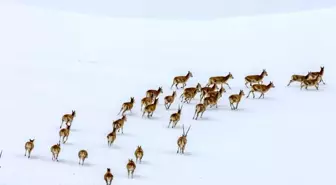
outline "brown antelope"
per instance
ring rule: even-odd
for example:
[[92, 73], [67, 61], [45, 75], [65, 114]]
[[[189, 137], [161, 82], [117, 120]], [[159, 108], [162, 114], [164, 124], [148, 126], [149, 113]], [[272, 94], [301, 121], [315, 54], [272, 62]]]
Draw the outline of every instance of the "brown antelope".
[[[230, 96], [229, 95], [229, 99], [231, 110], [236, 110], [238, 108], [238, 104], [240, 103], [242, 97], [245, 96], [244, 91], [242, 90], [240, 90], [239, 94], [234, 94]], [[234, 106], [234, 103], [236, 103], [236, 106]]]
[[127, 120], [127, 119], [126, 115], [123, 115], [122, 118], [118, 119], [119, 120], [113, 121], [112, 125], [113, 123], [113, 128], [116, 128], [118, 131], [119, 133], [121, 129], [123, 135], [123, 127], [125, 123]]
[[204, 111], [205, 113], [206, 107], [204, 104], [200, 103], [196, 105], [195, 110], [195, 111], [193, 119], [197, 120], [199, 116], [199, 113], [200, 115], [201, 113], [200, 118], [202, 118]]
[[106, 185], [111, 185], [113, 178], [114, 177], [111, 172], [110, 168], [107, 168], [107, 170], [105, 174], [104, 175], [104, 180], [106, 183]]
[[84, 162], [87, 157], [88, 159], [88, 152], [85, 150], [80, 150], [78, 153], [79, 160], [79, 164], [81, 164], [81, 161], [83, 166], [84, 164]]
[[58, 157], [61, 150], [60, 143], [54, 145], [50, 148], [52, 155], [52, 160], [55, 161], [55, 160], [58, 161]]
[[163, 93], [162, 87], [160, 87], [156, 90], [152, 89], [146, 91], [146, 96], [149, 97], [153, 97], [153, 99], [155, 99], [160, 95], [158, 94]]
[[147, 97], [147, 96], [142, 99], [141, 102], [141, 111], [144, 105], [144, 107], [145, 107], [150, 104], [152, 104], [155, 99], [153, 94], [151, 94], [151, 97]]
[[136, 168], [136, 165], [132, 159], [129, 159], [127, 165], [126, 166], [128, 173], [128, 179], [131, 174], [131, 178], [133, 178], [133, 175]]
[[114, 127], [112, 131], [112, 132], [107, 135], [108, 145], [108, 146], [112, 146], [112, 145], [114, 142], [116, 138], [116, 130], [118, 130]]
[[315, 78], [320, 77], [320, 79], [319, 84], [321, 81], [324, 85], [326, 83], [324, 82], [322, 76], [323, 78], [324, 70], [324, 66], [322, 66], [321, 65], [320, 70], [319, 72], [312, 72], [312, 78]]
[[219, 91], [211, 91], [206, 93], [204, 97], [217, 97], [217, 96], [219, 93], [221, 98], [223, 96], [221, 95], [227, 91], [223, 88], [225, 87], [221, 87]]
[[182, 136], [179, 137], [177, 141], [178, 149], [177, 148], [177, 153], [185, 154], [184, 153], [185, 147], [187, 143], [187, 135], [191, 127], [191, 124], [189, 127], [186, 133], [184, 130], [184, 124], [183, 126], [183, 132]]
[[141, 163], [144, 153], [144, 152], [141, 146], [137, 146], [137, 148], [134, 153], [136, 159], [136, 163], [139, 161]]
[[194, 77], [193, 76], [192, 74], [189, 70], [186, 76], [178, 76], [174, 77], [173, 82], [172, 86], [171, 84], [171, 90], [172, 88], [175, 84], [176, 89], [178, 89], [178, 84], [182, 84], [182, 88], [184, 88], [186, 85], [186, 83], [190, 77]]
[[320, 82], [322, 77], [321, 76], [317, 76], [317, 78], [313, 79], [304, 79], [301, 83], [301, 89], [300, 87], [301, 91], [304, 86], [307, 91], [308, 87], [309, 86], [315, 86], [316, 90], [319, 90], [319, 82]]
[[172, 128], [176, 127], [176, 125], [179, 121], [180, 120], [181, 112], [183, 106], [183, 104], [181, 108], [179, 105], [178, 110], [177, 112], [172, 114], [170, 117], [170, 121], [168, 127], [169, 129], [170, 124], [173, 123], [172, 126]]
[[172, 95], [168, 96], [167, 95], [164, 99], [165, 103], [165, 108], [168, 110], [173, 102], [174, 102], [176, 95], [176, 91], [173, 91]]
[[224, 83], [225, 84], [229, 87], [230, 90], [231, 88], [228, 83], [227, 83], [229, 79], [234, 79], [234, 78], [231, 73], [230, 71], [229, 74], [225, 76], [218, 76], [210, 77], [208, 81], [208, 84], [206, 86], [208, 87], [213, 84], [220, 85], [221, 85], [222, 88]]
[[253, 98], [255, 98], [255, 96], [254, 92], [260, 92], [261, 94], [259, 98], [259, 100], [262, 96], [264, 99], [264, 94], [269, 91], [270, 88], [275, 88], [274, 84], [272, 83], [274, 82], [270, 82], [268, 85], [260, 84], [256, 84], [252, 85], [252, 88], [249, 93], [247, 97], [248, 98], [251, 92], [253, 94]]
[[248, 87], [247, 84], [249, 83], [251, 87], [253, 83], [255, 83], [262, 84], [263, 82], [263, 78], [266, 76], [268, 76], [268, 74], [266, 70], [264, 68], [262, 72], [260, 75], [250, 75], [245, 77], [245, 86]]
[[218, 108], [218, 105], [217, 105], [219, 98], [220, 100], [221, 94], [218, 93], [216, 97], [211, 96], [209, 97], [204, 98], [204, 101], [203, 102], [206, 107], [210, 105], [210, 108], [214, 106], [217, 108]]
[[183, 92], [182, 97], [184, 97], [184, 102], [182, 98], [181, 102], [185, 103], [189, 103], [188, 104], [192, 101], [191, 100], [195, 98], [196, 94], [196, 92]]
[[60, 137], [59, 141], [60, 143], [62, 139], [63, 144], [67, 141], [70, 133], [70, 127], [68, 124], [67, 127], [62, 129], [59, 131], [59, 135]]
[[66, 125], [70, 125], [70, 127], [72, 123], [75, 116], [76, 116], [76, 113], [73, 109], [71, 114], [65, 114], [63, 115], [62, 120], [60, 127], [60, 129], [65, 121]]
[[287, 86], [288, 86], [293, 82], [300, 82], [300, 83], [305, 79], [310, 79], [312, 77], [312, 73], [310, 72], [309, 71], [307, 75], [295, 75], [295, 74], [291, 76], [291, 80], [289, 82]]
[[200, 100], [202, 100], [206, 93], [210, 92], [214, 92], [217, 88], [218, 89], [217, 85], [215, 84], [214, 83], [212, 87], [205, 87], [201, 88], [201, 91]]
[[153, 114], [156, 109], [156, 107], [158, 103], [158, 99], [159, 98], [155, 99], [154, 103], [146, 106], [144, 109], [142, 117], [146, 114], [144, 113], [147, 113], [147, 116], [148, 118], [153, 116]]
[[191, 100], [194, 99], [195, 95], [199, 92], [201, 92], [201, 88], [202, 88], [200, 84], [199, 83], [195, 86], [197, 87], [191, 87], [185, 88], [183, 92], [180, 97], [180, 99], [182, 98], [181, 102], [183, 102], [183, 96], [184, 98], [184, 102], [190, 103]]
[[25, 145], [25, 155], [23, 156], [26, 156], [28, 152], [28, 159], [29, 157], [30, 159], [31, 152], [34, 148], [34, 140], [36, 139], [28, 139], [30, 140], [26, 142]]
[[132, 114], [132, 111], [131, 111], [135, 102], [134, 97], [131, 97], [130, 100], [130, 102], [127, 102], [123, 103], [119, 113], [118, 112], [118, 116], [122, 111], [122, 114], [123, 116], [126, 111], [130, 111]]

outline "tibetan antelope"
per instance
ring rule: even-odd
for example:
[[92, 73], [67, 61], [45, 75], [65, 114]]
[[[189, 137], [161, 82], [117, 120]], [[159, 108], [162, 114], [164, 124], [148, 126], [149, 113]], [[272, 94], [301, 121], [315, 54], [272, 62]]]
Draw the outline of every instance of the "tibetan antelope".
[[321, 76], [317, 76], [317, 78], [313, 79], [304, 79], [301, 83], [301, 89], [300, 87], [301, 91], [304, 86], [307, 91], [308, 87], [309, 86], [315, 86], [316, 90], [319, 90], [319, 82], [320, 82], [322, 77]]
[[76, 113], [73, 109], [71, 114], [65, 114], [63, 115], [62, 120], [60, 127], [60, 129], [65, 121], [66, 125], [70, 125], [70, 127], [72, 123], [75, 116], [76, 116]]
[[111, 185], [113, 178], [114, 177], [111, 172], [110, 168], [107, 168], [107, 170], [105, 174], [104, 175], [104, 180], [106, 183], [106, 185]]
[[291, 80], [289, 82], [287, 86], [288, 86], [293, 82], [300, 82], [300, 84], [303, 80], [308, 79], [310, 79], [312, 77], [312, 73], [310, 72], [309, 71], [307, 75], [295, 75], [295, 74], [291, 76]]
[[55, 160], [58, 161], [58, 157], [61, 150], [60, 143], [54, 145], [50, 148], [52, 155], [52, 160], [55, 161]]
[[133, 178], [133, 175], [136, 168], [136, 165], [132, 159], [129, 159], [127, 165], [126, 166], [128, 173], [128, 179], [131, 174], [131, 178]]
[[185, 147], [187, 143], [187, 135], [191, 127], [191, 124], [189, 127], [186, 133], [184, 130], [184, 124], [183, 126], [183, 132], [182, 136], [179, 137], [177, 141], [178, 149], [177, 148], [177, 153], [185, 154], [184, 153]]
[[181, 102], [183, 102], [183, 98], [184, 98], [184, 102], [190, 103], [191, 100], [194, 99], [194, 98], [198, 92], [201, 92], [201, 88], [202, 88], [200, 84], [199, 83], [195, 86], [197, 87], [191, 87], [185, 88], [183, 92], [180, 97], [180, 99], [182, 98]]
[[215, 91], [207, 92], [204, 97], [212, 97], [210, 96], [214, 97], [218, 97], [217, 96], [219, 93], [221, 98], [223, 96], [221, 95], [227, 91], [223, 88], [225, 87], [221, 87], [219, 91]]
[[36, 139], [28, 139], [30, 140], [26, 142], [25, 145], [25, 155], [23, 156], [26, 156], [28, 152], [28, 159], [29, 157], [30, 159], [31, 152], [34, 148], [34, 140]]
[[247, 84], [250, 84], [251, 87], [253, 83], [255, 83], [262, 84], [263, 82], [263, 78], [266, 76], [268, 76], [268, 74], [266, 70], [264, 68], [262, 72], [260, 75], [250, 75], [245, 77], [245, 86], [248, 87]]
[[262, 96], [264, 99], [264, 94], [269, 91], [270, 88], [275, 88], [274, 84], [272, 83], [274, 82], [270, 82], [268, 85], [260, 84], [256, 84], [252, 85], [251, 89], [248, 95], [247, 94], [247, 99], [249, 96], [251, 92], [253, 94], [253, 98], [255, 98], [255, 96], [254, 92], [260, 92], [261, 94], [259, 98], [259, 100]]
[[204, 101], [203, 102], [206, 107], [210, 105], [210, 108], [214, 106], [217, 108], [218, 108], [218, 105], [217, 105], [219, 98], [220, 100], [221, 94], [218, 93], [216, 97], [211, 96], [209, 97], [204, 98]]
[[84, 164], [84, 162], [87, 157], [88, 159], [88, 152], [85, 150], [80, 150], [78, 153], [79, 160], [79, 164], [81, 164], [81, 161], [83, 166]]
[[159, 98], [155, 99], [154, 103], [146, 106], [144, 109], [142, 117], [146, 114], [144, 113], [147, 113], [147, 116], [148, 118], [153, 116], [153, 114], [156, 109], [156, 107], [158, 103], [158, 99]]
[[217, 85], [215, 84], [214, 83], [212, 87], [205, 87], [201, 88], [201, 91], [200, 100], [202, 100], [206, 93], [216, 91], [214, 90], [218, 89]]
[[132, 111], [131, 111], [135, 102], [134, 97], [131, 97], [130, 100], [130, 102], [127, 102], [123, 103], [119, 113], [118, 112], [118, 116], [122, 111], [122, 114], [123, 116], [126, 111], [130, 111], [132, 114]]
[[136, 159], [136, 163], [139, 161], [141, 163], [144, 153], [144, 152], [141, 146], [137, 146], [137, 148], [134, 153]]
[[107, 135], [108, 145], [108, 146], [112, 146], [112, 145], [114, 142], [116, 138], [116, 130], [118, 130], [114, 127], [112, 131], [112, 132]]
[[183, 76], [178, 76], [174, 77], [173, 82], [172, 86], [171, 84], [171, 90], [172, 88], [175, 84], [176, 89], [178, 89], [178, 85], [181, 84], [182, 84], [182, 88], [184, 88], [186, 85], [186, 83], [190, 77], [193, 77], [192, 73], [189, 71], [188, 71], [187, 75]]
[[234, 79], [234, 78], [231, 73], [230, 71], [229, 74], [225, 76], [218, 76], [210, 77], [208, 81], [208, 84], [206, 86], [208, 87], [213, 84], [220, 85], [221, 85], [222, 88], [224, 83], [225, 84], [229, 87], [230, 90], [231, 88], [228, 83], [227, 83], [229, 79]]
[[59, 141], [60, 143], [62, 139], [63, 144], [67, 141], [70, 133], [70, 127], [68, 124], [67, 127], [62, 129], [59, 131], [59, 135], [60, 137]]
[[323, 78], [324, 70], [324, 66], [322, 66], [321, 65], [320, 70], [319, 72], [312, 72], [312, 78], [315, 78], [320, 77], [320, 79], [319, 84], [321, 81], [324, 85], [326, 83], [324, 82], [322, 76]]
[[164, 99], [165, 104], [165, 108], [168, 110], [173, 102], [174, 102], [176, 95], [176, 91], [173, 91], [172, 95], [168, 96], [167, 95]]
[[153, 97], [153, 99], [155, 99], [160, 95], [158, 94], [163, 93], [163, 91], [162, 87], [160, 87], [156, 90], [152, 89], [146, 91], [146, 97]]
[[141, 102], [141, 112], [144, 106], [145, 107], [150, 104], [152, 104], [155, 99], [153, 94], [152, 93], [150, 97], [147, 97], [147, 96], [142, 99]]
[[176, 127], [176, 124], [179, 122], [180, 118], [183, 105], [180, 107], [179, 105], [178, 110], [177, 112], [172, 114], [170, 117], [170, 119], [168, 127], [169, 129], [170, 124], [173, 123], [172, 126], [172, 128]]
[[[242, 97], [245, 96], [244, 91], [242, 90], [240, 90], [239, 94], [234, 94], [230, 96], [229, 95], [229, 99], [231, 110], [236, 110], [238, 108], [238, 104], [240, 103]], [[236, 106], [234, 106], [234, 103], [236, 103]]]
[[127, 120], [127, 119], [126, 115], [123, 115], [122, 118], [118, 119], [119, 120], [113, 121], [112, 125], [113, 123], [113, 128], [116, 128], [118, 131], [119, 133], [121, 129], [123, 135], [123, 129], [124, 125]]
[[196, 105], [195, 110], [194, 116], [193, 119], [197, 120], [200, 114], [200, 118], [202, 118], [204, 111], [205, 113], [206, 107], [204, 104], [200, 103]]

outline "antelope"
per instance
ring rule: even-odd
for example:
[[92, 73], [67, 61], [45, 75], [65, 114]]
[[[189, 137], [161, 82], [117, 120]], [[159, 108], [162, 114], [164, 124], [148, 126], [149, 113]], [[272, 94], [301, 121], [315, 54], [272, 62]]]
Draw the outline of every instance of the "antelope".
[[60, 129], [65, 121], [66, 125], [70, 125], [71, 126], [73, 120], [76, 115], [76, 113], [73, 109], [71, 114], [64, 114], [62, 118], [62, 121], [60, 127]]
[[176, 95], [176, 91], [173, 91], [172, 95], [168, 96], [167, 95], [164, 99], [165, 103], [165, 108], [168, 110], [173, 102], [174, 102]]
[[60, 130], [59, 133], [60, 138], [59, 141], [60, 142], [62, 138], [62, 140], [63, 144], [67, 141], [70, 133], [70, 127], [68, 124], [67, 127]]
[[[195, 86], [197, 87], [193, 87], [185, 88], [183, 92], [180, 97], [180, 99], [184, 97], [185, 101], [184, 102], [190, 103], [190, 102], [195, 96], [198, 92], [201, 92], [201, 88], [202, 88], [200, 84], [199, 83]], [[183, 99], [180, 101], [183, 102]]]
[[50, 148], [52, 155], [52, 160], [55, 161], [55, 159], [58, 163], [58, 156], [61, 150], [60, 143], [54, 145]]
[[313, 79], [306, 79], [301, 82], [301, 89], [300, 87], [301, 91], [304, 86], [307, 91], [308, 87], [309, 86], [315, 86], [316, 90], [319, 90], [319, 82], [320, 82], [322, 77], [321, 76], [317, 76], [317, 78]]
[[132, 111], [131, 111], [135, 102], [134, 97], [131, 97], [130, 100], [130, 102], [127, 102], [123, 103], [119, 113], [118, 112], [118, 116], [122, 111], [122, 114], [123, 116], [126, 111], [130, 111], [132, 114]]
[[268, 74], [266, 70], [264, 68], [262, 72], [260, 75], [250, 75], [245, 77], [245, 86], [248, 87], [247, 84], [249, 83], [251, 87], [252, 85], [252, 83], [256, 83], [261, 84], [264, 82], [262, 81], [265, 76], [268, 76]]
[[142, 117], [146, 114], [144, 113], [147, 113], [147, 116], [148, 118], [153, 116], [153, 114], [156, 109], [157, 103], [158, 103], [158, 99], [159, 98], [155, 99], [154, 103], [146, 106], [144, 109]]
[[147, 96], [142, 99], [141, 102], [141, 111], [144, 105], [144, 108], [146, 106], [152, 103], [153, 103], [153, 102], [155, 99], [153, 94], [151, 94], [151, 97], [147, 97]]
[[202, 118], [204, 111], [205, 113], [206, 107], [204, 104], [200, 103], [196, 105], [195, 111], [193, 119], [197, 120], [199, 116], [199, 113], [200, 115], [201, 113], [200, 118]]
[[84, 164], [84, 162], [87, 157], [88, 159], [88, 152], [85, 150], [80, 150], [78, 153], [79, 160], [79, 164], [81, 164], [81, 161], [83, 166]]
[[116, 130], [118, 130], [114, 127], [112, 131], [112, 132], [107, 135], [108, 145], [109, 146], [111, 146], [114, 142], [116, 138]]
[[182, 97], [184, 97], [184, 102], [182, 98], [181, 102], [186, 103], [190, 103], [192, 99], [194, 99], [196, 95], [196, 91], [194, 92], [183, 92]]
[[118, 131], [119, 133], [121, 129], [123, 135], [123, 128], [124, 124], [127, 120], [127, 119], [126, 115], [123, 115], [122, 118], [118, 119], [119, 120], [113, 121], [112, 125], [113, 123], [113, 128], [116, 128]]
[[173, 123], [172, 128], [176, 127], [176, 125], [179, 121], [180, 120], [181, 112], [183, 106], [183, 104], [181, 108], [179, 105], [178, 110], [175, 114], [174, 112], [170, 117], [170, 121], [168, 127], [169, 129], [170, 124]]
[[211, 91], [206, 93], [204, 97], [217, 97], [217, 96], [219, 93], [221, 98], [222, 96], [222, 94], [226, 92], [226, 91], [222, 86], [219, 91]]
[[23, 156], [26, 156], [28, 152], [28, 159], [29, 157], [30, 159], [31, 152], [34, 148], [34, 140], [36, 139], [28, 139], [30, 140], [26, 142], [25, 145], [25, 155]]
[[289, 82], [287, 86], [288, 86], [293, 82], [300, 82], [300, 83], [306, 79], [308, 79], [312, 78], [312, 72], [308, 72], [308, 74], [306, 75], [295, 75], [295, 74], [291, 76], [291, 80]]
[[184, 153], [185, 147], [187, 143], [187, 135], [191, 127], [191, 124], [189, 127], [186, 133], [185, 134], [184, 128], [184, 124], [183, 126], [183, 132], [182, 136], [179, 137], [177, 141], [178, 149], [177, 148], [177, 153], [185, 154]]
[[252, 85], [252, 88], [249, 93], [247, 97], [248, 98], [251, 92], [253, 94], [253, 98], [255, 98], [255, 96], [254, 92], [260, 92], [261, 94], [259, 98], [259, 100], [262, 96], [264, 99], [264, 94], [269, 91], [270, 88], [275, 88], [274, 84], [272, 83], [274, 82], [270, 82], [268, 85], [260, 84], [256, 84]]
[[324, 85], [326, 83], [324, 82], [322, 76], [323, 78], [324, 70], [324, 66], [322, 66], [321, 65], [320, 70], [319, 72], [312, 72], [312, 78], [316, 78], [320, 76], [320, 79], [319, 84], [321, 81]]
[[136, 164], [138, 161], [138, 159], [140, 163], [141, 163], [144, 153], [142, 147], [141, 146], [137, 146], [137, 148], [134, 153], [136, 160]]
[[111, 172], [110, 168], [107, 168], [107, 170], [104, 176], [104, 179], [106, 183], [106, 185], [111, 185], [113, 178], [114, 177]]
[[136, 168], [136, 165], [132, 159], [129, 159], [127, 165], [126, 166], [128, 173], [128, 179], [131, 174], [131, 178], [133, 178], [133, 175]]
[[210, 105], [210, 108], [214, 106], [216, 106], [216, 108], [218, 107], [217, 103], [221, 96], [222, 95], [218, 93], [216, 97], [211, 96], [209, 97], [204, 98], [204, 101], [203, 102], [206, 107]]
[[229, 87], [230, 90], [231, 88], [228, 83], [227, 83], [229, 79], [234, 79], [234, 78], [231, 73], [230, 71], [229, 74], [225, 76], [218, 76], [210, 77], [208, 81], [207, 87], [208, 87], [213, 84], [219, 85], [220, 84], [222, 88], [224, 83], [225, 84]]
[[218, 89], [217, 85], [216, 84], [212, 84], [214, 85], [210, 88], [211, 87], [205, 87], [201, 88], [201, 91], [200, 100], [202, 100], [206, 93], [216, 91], [214, 90]]
[[163, 93], [162, 87], [160, 87], [156, 90], [152, 90], [154, 89], [147, 90], [146, 95], [148, 97], [153, 97], [153, 99], [155, 99], [160, 95], [158, 94]]
[[178, 84], [183, 84], [182, 88], [184, 88], [186, 85], [186, 83], [190, 77], [194, 77], [193, 76], [192, 74], [189, 70], [186, 76], [178, 76], [174, 77], [173, 82], [172, 86], [171, 84], [171, 90], [174, 85], [176, 86], [176, 89], [178, 89]]
[[[239, 94], [234, 94], [230, 96], [229, 95], [229, 99], [231, 110], [236, 110], [238, 108], [238, 104], [240, 103], [242, 97], [245, 96], [244, 91], [242, 90], [240, 90]], [[236, 106], [234, 106], [234, 103], [236, 103]]]

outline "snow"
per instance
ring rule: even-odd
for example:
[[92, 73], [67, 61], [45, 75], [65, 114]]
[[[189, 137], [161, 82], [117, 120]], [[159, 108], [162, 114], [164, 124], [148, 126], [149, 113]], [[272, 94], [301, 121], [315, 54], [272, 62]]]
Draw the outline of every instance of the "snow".
[[[335, 66], [336, 28], [334, 22], [336, 15], [335, 8], [307, 12], [224, 19], [209, 21], [180, 21], [113, 18], [47, 10], [16, 4], [5, 3], [0, 5], [0, 83], [2, 87], [0, 94], [1, 127], [0, 134], [0, 148], [3, 152], [0, 162], [0, 185], [35, 184], [62, 185], [80, 185], [104, 184], [103, 178], [106, 168], [110, 168], [114, 176], [113, 184], [161, 185], [182, 184], [274, 185], [317, 185], [335, 185], [336, 161], [334, 112], [335, 92]], [[174, 76], [186, 74], [189, 69], [194, 75], [186, 85], [195, 87], [198, 82], [204, 86], [210, 76], [225, 75], [231, 72], [235, 79], [228, 81], [232, 89], [228, 89], [220, 101], [218, 109], [208, 109], [201, 120], [192, 120], [195, 106], [199, 100], [199, 96], [189, 104], [183, 106], [181, 120], [175, 129], [167, 128], [170, 115], [176, 111], [180, 102], [175, 102], [168, 112], [164, 108], [163, 97], [172, 93], [171, 84]], [[251, 74], [259, 74], [265, 68], [268, 74], [263, 83], [274, 82], [275, 87], [265, 94], [265, 99], [243, 98], [237, 111], [230, 110], [227, 96], [238, 93], [241, 88], [247, 94], [249, 90], [244, 85], [244, 76]], [[106, 136], [112, 129], [112, 121], [121, 117], [117, 115], [123, 102], [129, 101], [130, 97], [135, 97], [136, 104], [125, 125], [123, 135], [118, 134], [114, 147], [108, 148]], [[67, 144], [62, 145], [58, 163], [51, 160], [50, 147], [58, 142], [58, 133], [62, 115], [72, 110], [77, 112]], [[318, 71], [320, 66], [325, 66], [324, 84], [319, 89], [300, 90], [299, 85], [294, 83], [290, 87], [286, 86], [292, 74], [304, 74], [308, 71]], [[147, 89], [154, 89], [163, 86], [159, 104], [152, 118], [141, 118], [140, 101]], [[127, 179], [126, 164], [129, 158], [134, 158], [134, 151], [139, 144], [144, 148], [143, 164], [137, 164], [134, 179]], [[182, 134], [182, 124], [191, 126], [185, 155], [176, 154], [178, 137]], [[24, 143], [30, 139], [36, 139], [31, 159], [24, 158]], [[84, 166], [79, 166], [77, 154], [80, 149], [87, 149], [89, 156]], [[183, 90], [178, 90], [179, 97]]]

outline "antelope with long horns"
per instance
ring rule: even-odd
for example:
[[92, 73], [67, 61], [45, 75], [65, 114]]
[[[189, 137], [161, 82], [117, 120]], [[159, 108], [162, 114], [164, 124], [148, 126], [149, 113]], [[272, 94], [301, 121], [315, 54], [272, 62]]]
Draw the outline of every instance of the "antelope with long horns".
[[156, 109], [156, 107], [158, 103], [158, 99], [159, 98], [155, 99], [154, 103], [146, 106], [144, 109], [142, 117], [144, 117], [145, 113], [147, 113], [147, 117], [149, 118], [153, 116], [153, 114]]
[[166, 96], [164, 99], [165, 104], [165, 108], [168, 110], [173, 102], [174, 102], [176, 95], [176, 91], [173, 91], [172, 95]]
[[85, 165], [84, 164], [85, 159], [89, 158], [88, 157], [88, 152], [85, 150], [80, 150], [78, 153], [79, 160], [79, 164]]
[[116, 132], [117, 130], [115, 126], [112, 131], [112, 132], [107, 135], [108, 146], [112, 146], [112, 145], [114, 142], [117, 136]]
[[[239, 94], [234, 94], [230, 96], [229, 95], [229, 99], [231, 110], [236, 110], [238, 108], [238, 104], [240, 103], [242, 97], [245, 96], [244, 91], [242, 90], [240, 90]], [[234, 106], [234, 103], [236, 103], [236, 106]]]
[[67, 125], [67, 127], [60, 130], [59, 133], [59, 137], [60, 137], [59, 141], [60, 143], [62, 139], [63, 144], [66, 143], [66, 142], [68, 139], [70, 132], [70, 126]]
[[32, 150], [34, 149], [34, 140], [36, 139], [28, 139], [30, 140], [26, 142], [25, 145], [25, 155], [23, 156], [26, 156], [28, 152], [28, 159], [29, 158], [30, 158]]
[[123, 135], [123, 129], [124, 125], [127, 120], [127, 119], [126, 115], [123, 115], [122, 118], [118, 119], [119, 120], [113, 121], [112, 125], [113, 123], [113, 128], [116, 128], [118, 131], [119, 133], [121, 129]]
[[195, 108], [195, 112], [193, 118], [193, 119], [197, 120], [200, 115], [200, 118], [202, 118], [204, 111], [205, 113], [206, 107], [204, 104], [200, 103], [198, 104], [197, 104]]
[[67, 123], [65, 124], [71, 126], [74, 118], [76, 115], [76, 111], [74, 110], [73, 109], [71, 114], [64, 114], [62, 117], [62, 121], [60, 127], [61, 128], [64, 122]]
[[289, 86], [291, 83], [296, 82], [300, 82], [300, 83], [306, 79], [311, 79], [312, 77], [312, 73], [310, 72], [309, 71], [307, 75], [295, 75], [295, 74], [291, 76], [291, 78], [287, 86]]
[[188, 71], [187, 75], [183, 76], [178, 76], [174, 77], [173, 82], [172, 86], [171, 84], [171, 90], [172, 88], [175, 84], [176, 89], [178, 89], [178, 85], [181, 84], [182, 84], [182, 88], [184, 88], [186, 85], [186, 83], [190, 77], [193, 77], [192, 73], [189, 71]]
[[107, 168], [107, 170], [105, 174], [104, 175], [104, 180], [106, 183], [106, 185], [111, 185], [113, 178], [114, 177], [111, 172], [110, 168]]
[[134, 153], [136, 160], [136, 164], [139, 160], [140, 164], [144, 155], [144, 152], [141, 146], [139, 146], [141, 145], [137, 146], [137, 148]]
[[179, 105], [178, 110], [177, 112], [172, 114], [170, 117], [170, 119], [168, 127], [168, 129], [171, 124], [172, 122], [172, 128], [175, 128], [177, 123], [179, 122], [180, 118], [183, 105], [180, 107]]
[[130, 100], [130, 102], [127, 102], [123, 103], [119, 113], [118, 112], [118, 116], [122, 111], [122, 114], [123, 116], [126, 111], [130, 111], [132, 114], [132, 109], [134, 105], [135, 101], [134, 97], [131, 97]]
[[183, 132], [182, 136], [179, 137], [177, 141], [178, 149], [177, 148], [177, 153], [185, 154], [184, 153], [185, 147], [187, 143], [187, 135], [191, 127], [191, 124], [189, 127], [186, 133], [184, 130], [184, 124], [183, 126]]
[[129, 159], [127, 165], [126, 166], [128, 173], [128, 179], [131, 174], [131, 178], [133, 178], [133, 175], [136, 168], [136, 165], [132, 159]]
[[146, 91], [146, 96], [149, 97], [153, 97], [153, 99], [155, 99], [160, 95], [158, 94], [163, 93], [163, 91], [162, 87], [160, 87], [156, 90], [152, 89]]
[[262, 72], [260, 75], [250, 75], [245, 77], [245, 86], [248, 88], [247, 84], [251, 84], [249, 85], [252, 86], [254, 82], [255, 83], [262, 84], [263, 82], [263, 78], [266, 76], [268, 76], [268, 74], [266, 70], [264, 68]]
[[255, 98], [255, 96], [254, 92], [260, 92], [261, 94], [259, 98], [259, 100], [262, 96], [264, 99], [264, 94], [269, 91], [270, 88], [275, 88], [274, 84], [272, 83], [274, 82], [270, 82], [268, 85], [260, 84], [256, 84], [252, 85], [252, 87], [248, 95], [247, 94], [247, 99], [249, 96], [251, 92], [253, 94], [253, 98]]
[[224, 83], [225, 84], [229, 87], [230, 90], [231, 88], [228, 83], [227, 83], [229, 79], [234, 79], [234, 78], [231, 73], [230, 71], [229, 74], [225, 76], [218, 76], [210, 77], [208, 81], [208, 84], [205, 86], [209, 86], [208, 87], [213, 84], [220, 85], [221, 85], [222, 88]]
[[55, 159], [58, 163], [58, 157], [61, 150], [60, 143], [59, 141], [59, 143], [54, 145], [50, 148], [52, 155], [52, 160], [55, 161]]

